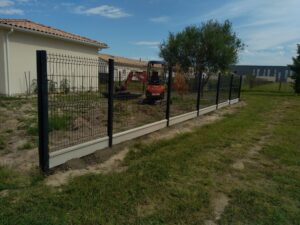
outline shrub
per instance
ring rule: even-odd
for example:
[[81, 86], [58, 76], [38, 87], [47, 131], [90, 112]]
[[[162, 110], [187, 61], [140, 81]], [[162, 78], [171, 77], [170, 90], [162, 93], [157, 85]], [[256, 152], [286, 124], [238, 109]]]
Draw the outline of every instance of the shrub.
[[183, 95], [187, 93], [188, 89], [188, 83], [187, 83], [185, 75], [182, 69], [177, 65], [176, 68], [176, 74], [174, 80], [173, 86], [174, 88], [181, 97], [183, 97]]
[[48, 80], [48, 92], [50, 93], [54, 93], [56, 89], [57, 82], [51, 81], [53, 80]]
[[70, 91], [70, 82], [66, 79], [62, 79], [60, 82], [60, 87], [61, 91], [65, 94], [68, 94]]
[[31, 91], [29, 92], [36, 94], [37, 94], [38, 90], [37, 80], [35, 79], [33, 79], [31, 84], [30, 89]]

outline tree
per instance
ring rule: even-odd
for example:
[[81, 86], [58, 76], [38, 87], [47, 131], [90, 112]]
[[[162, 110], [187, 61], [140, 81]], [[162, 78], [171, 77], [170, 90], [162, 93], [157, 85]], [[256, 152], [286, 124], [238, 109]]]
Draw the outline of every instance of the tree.
[[229, 69], [230, 65], [237, 63], [239, 51], [243, 49], [244, 45], [242, 42], [233, 31], [231, 22], [227, 20], [223, 23], [219, 23], [218, 21], [211, 20], [199, 26], [188, 26], [182, 31], [176, 34], [170, 32], [168, 39], [160, 45], [160, 55], [169, 65], [174, 66], [178, 64], [187, 72], [189, 68], [193, 68], [196, 74], [201, 75], [204, 71], [208, 71], [208, 77], [201, 83], [205, 86], [211, 73], [224, 72]]
[[185, 73], [179, 65], [176, 65], [175, 70], [176, 72], [175, 77], [173, 82], [173, 86], [174, 88], [181, 97], [183, 99], [184, 94], [186, 94], [188, 90], [188, 85], [186, 79]]
[[289, 65], [289, 66], [294, 73], [293, 74], [290, 78], [294, 80], [293, 85], [293, 86], [295, 93], [300, 94], [300, 44], [298, 44], [297, 47], [298, 48], [297, 52], [298, 56], [293, 58], [293, 65]]

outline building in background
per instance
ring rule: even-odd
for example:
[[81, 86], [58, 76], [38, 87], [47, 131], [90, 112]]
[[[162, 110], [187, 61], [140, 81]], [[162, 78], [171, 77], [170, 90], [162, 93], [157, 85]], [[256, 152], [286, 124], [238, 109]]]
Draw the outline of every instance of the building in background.
[[115, 64], [114, 79], [116, 81], [122, 81], [126, 80], [127, 77], [130, 72], [135, 71], [139, 72], [146, 71], [148, 62], [146, 61], [132, 59], [119, 56], [117, 56], [106, 54], [99, 54], [99, 58], [104, 61], [107, 62], [108, 62], [109, 59], [113, 59]]
[[45, 50], [52, 53], [59, 54], [63, 54], [81, 57], [85, 57], [98, 59], [98, 54], [101, 49], [108, 48], [106, 44], [101, 42], [67, 32], [27, 20], [19, 19], [0, 19], [0, 94], [5, 95], [10, 95], [23, 94], [27, 92], [31, 82], [36, 78], [36, 50]]
[[288, 66], [259, 66], [251, 65], [253, 66], [243, 65], [233, 65], [235, 66], [231, 66], [231, 69], [241, 75], [253, 75], [257, 77], [255, 78], [260, 78], [269, 81], [277, 82], [280, 81], [286, 82], [290, 82], [290, 78], [289, 78], [292, 74], [293, 73]]

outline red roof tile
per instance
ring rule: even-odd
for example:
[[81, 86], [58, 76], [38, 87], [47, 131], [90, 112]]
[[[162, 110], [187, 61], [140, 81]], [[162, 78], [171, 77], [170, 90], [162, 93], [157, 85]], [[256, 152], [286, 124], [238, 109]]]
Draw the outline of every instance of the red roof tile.
[[10, 26], [14, 28], [24, 29], [26, 30], [33, 31], [49, 35], [67, 39], [81, 42], [94, 45], [103, 48], [107, 48], [107, 44], [99, 42], [91, 39], [74, 34], [63, 31], [49, 26], [47, 26], [33, 22], [29, 20], [23, 19], [0, 19], [0, 25]]

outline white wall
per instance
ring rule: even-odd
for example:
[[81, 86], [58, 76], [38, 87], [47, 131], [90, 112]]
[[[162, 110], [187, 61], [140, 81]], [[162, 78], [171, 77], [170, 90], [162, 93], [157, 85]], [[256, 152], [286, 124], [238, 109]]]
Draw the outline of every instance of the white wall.
[[5, 42], [4, 37], [4, 32], [0, 30], [0, 94], [5, 94], [5, 77], [4, 60], [5, 49], [4, 40]]
[[10, 95], [26, 93], [27, 87], [26, 89], [25, 71], [28, 75], [30, 72], [31, 80], [36, 78], [36, 50], [45, 50], [51, 53], [56, 53], [65, 54], [69, 55], [93, 58], [97, 59], [98, 52], [98, 48], [91, 46], [87, 46], [75, 43], [51, 38], [45, 36], [28, 33], [26, 32], [14, 31], [9, 37], [9, 63], [10, 77], [9, 81], [10, 85]]

